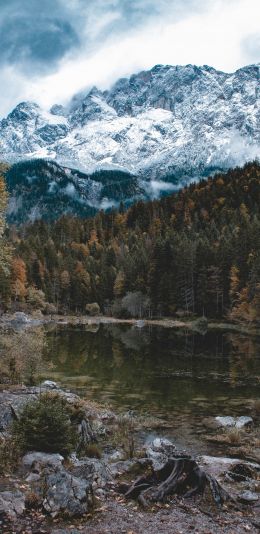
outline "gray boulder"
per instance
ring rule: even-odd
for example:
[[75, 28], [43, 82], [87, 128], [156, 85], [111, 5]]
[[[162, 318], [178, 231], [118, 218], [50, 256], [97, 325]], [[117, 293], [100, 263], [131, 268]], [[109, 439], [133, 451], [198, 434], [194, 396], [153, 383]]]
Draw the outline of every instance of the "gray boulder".
[[258, 494], [251, 491], [247, 490], [238, 495], [239, 500], [244, 503], [247, 504], [252, 504], [256, 503], [259, 499], [259, 498]]
[[231, 472], [239, 466], [240, 468], [243, 467], [248, 468], [256, 473], [260, 472], [260, 466], [256, 463], [245, 461], [242, 462], [241, 459], [233, 458], [221, 457], [217, 457], [204, 455], [200, 457], [199, 462], [205, 469], [208, 472], [214, 477], [218, 479], [220, 476], [224, 475], [229, 472]]
[[22, 464], [24, 468], [31, 470], [35, 472], [40, 472], [46, 467], [54, 468], [61, 467], [64, 460], [63, 456], [59, 454], [51, 454], [39, 452], [32, 452], [25, 455], [22, 459]]
[[100, 460], [93, 458], [83, 457], [85, 458], [77, 459], [76, 457], [72, 457], [71, 460], [73, 464], [70, 469], [70, 473], [74, 476], [82, 478], [88, 480], [92, 484], [93, 490], [100, 489], [104, 489], [112, 482], [113, 478], [112, 474], [109, 468], [105, 463]]
[[247, 416], [234, 417], [230, 416], [219, 416], [215, 418], [216, 422], [222, 427], [227, 427], [241, 429], [245, 427], [247, 427], [253, 425], [253, 420], [251, 417]]
[[17, 322], [24, 324], [28, 324], [26, 323], [30, 322], [29, 317], [23, 312], [15, 312], [13, 318], [14, 321]]
[[89, 481], [74, 477], [63, 469], [57, 469], [56, 471], [46, 475], [44, 478], [45, 492], [43, 503], [43, 507], [52, 517], [56, 517], [60, 513], [70, 517], [76, 517], [87, 513], [93, 504], [93, 500], [91, 483]]
[[239, 428], [249, 427], [253, 425], [253, 419], [251, 417], [247, 416], [241, 416], [236, 419], [236, 425], [235, 423], [236, 428], [241, 429]]
[[156, 438], [145, 447], [146, 451], [146, 456], [152, 461], [153, 467], [156, 470], [162, 468], [170, 457], [175, 457], [177, 453], [176, 447], [170, 440], [162, 438]]
[[58, 389], [58, 386], [56, 382], [49, 380], [44, 380], [46, 381], [42, 382], [40, 387], [46, 389], [50, 390], [54, 390]]
[[20, 414], [27, 403], [33, 400], [36, 400], [37, 396], [33, 394], [28, 390], [18, 392], [16, 393], [9, 393], [5, 391], [0, 393], [0, 432], [7, 432], [14, 420], [18, 419]]
[[15, 491], [13, 492], [9, 491], [0, 492], [0, 518], [16, 519], [18, 515], [19, 517], [24, 513], [25, 507], [25, 496], [19, 491]]

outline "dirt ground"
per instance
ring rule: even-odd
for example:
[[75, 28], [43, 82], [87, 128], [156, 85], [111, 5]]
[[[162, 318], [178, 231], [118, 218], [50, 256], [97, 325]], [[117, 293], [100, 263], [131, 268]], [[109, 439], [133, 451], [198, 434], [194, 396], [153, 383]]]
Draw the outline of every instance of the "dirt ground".
[[254, 513], [241, 511], [231, 511], [223, 509], [218, 512], [205, 512], [192, 502], [174, 499], [169, 505], [156, 506], [150, 511], [145, 511], [132, 502], [128, 502], [118, 496], [101, 504], [99, 510], [96, 510], [93, 516], [89, 515], [78, 522], [74, 520], [70, 522], [66, 521], [62, 525], [60, 519], [47, 524], [44, 516], [39, 513], [32, 513], [15, 525], [5, 524], [0, 525], [0, 533], [5, 534], [110, 534], [187, 534], [191, 533], [202, 534], [243, 534], [247, 533], [256, 534], [260, 532], [260, 510], [255, 509]]

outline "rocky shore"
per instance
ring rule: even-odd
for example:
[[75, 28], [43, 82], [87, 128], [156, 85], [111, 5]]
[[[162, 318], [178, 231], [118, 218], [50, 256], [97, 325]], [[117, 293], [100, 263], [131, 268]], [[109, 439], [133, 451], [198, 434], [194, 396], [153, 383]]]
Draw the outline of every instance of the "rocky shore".
[[[96, 405], [60, 388], [53, 382], [47, 381], [38, 387], [19, 387], [0, 390], [0, 430], [1, 446], [8, 442], [13, 422], [19, 420], [26, 404], [39, 400], [41, 395], [54, 393], [62, 397], [69, 407], [78, 414], [77, 429], [78, 442], [85, 444], [84, 453], [79, 453], [77, 447], [67, 458], [58, 453], [48, 453], [40, 451], [27, 451], [0, 476], [0, 532], [34, 534], [39, 533], [58, 534], [101, 533], [151, 534], [173, 532], [179, 534], [188, 532], [207, 533], [230, 533], [258, 532], [260, 524], [260, 487], [259, 483], [260, 467], [259, 463], [235, 457], [231, 458], [206, 456], [192, 458], [184, 451], [179, 451], [172, 442], [158, 436], [140, 443], [137, 436], [141, 421], [130, 414], [118, 415], [108, 409]], [[248, 426], [253, 424], [251, 418], [237, 419], [218, 418], [215, 425]]]

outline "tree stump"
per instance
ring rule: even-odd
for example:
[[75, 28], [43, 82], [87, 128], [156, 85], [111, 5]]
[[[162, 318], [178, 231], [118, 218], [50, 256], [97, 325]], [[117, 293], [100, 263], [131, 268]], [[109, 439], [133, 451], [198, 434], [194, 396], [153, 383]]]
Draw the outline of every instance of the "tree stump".
[[137, 499], [140, 504], [147, 506], [153, 502], [164, 502], [170, 495], [179, 495], [187, 498], [196, 495], [203, 495], [206, 489], [209, 488], [215, 504], [219, 506], [229, 499], [229, 495], [220, 485], [215, 478], [208, 474], [193, 460], [189, 458], [180, 458], [176, 459], [170, 458], [163, 467], [163, 468], [157, 471], [153, 471], [150, 475], [140, 477], [126, 490], [125, 497], [131, 499]]

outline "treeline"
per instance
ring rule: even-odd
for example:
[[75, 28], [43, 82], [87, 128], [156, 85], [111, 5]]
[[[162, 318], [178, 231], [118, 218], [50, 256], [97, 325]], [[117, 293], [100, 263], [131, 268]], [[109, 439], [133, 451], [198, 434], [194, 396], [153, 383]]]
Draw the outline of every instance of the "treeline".
[[9, 307], [11, 302], [20, 307], [28, 305], [45, 309], [56, 309], [62, 312], [85, 312], [87, 304], [97, 303], [103, 313], [125, 316], [161, 316], [189, 314], [205, 315], [212, 318], [228, 317], [244, 321], [260, 321], [260, 165], [255, 162], [188, 186], [178, 193], [154, 202], [138, 202], [126, 211], [118, 211], [107, 214], [100, 212], [94, 218], [86, 219], [63, 217], [53, 224], [39, 221], [19, 229], [9, 228], [9, 240], [14, 247], [11, 274], [1, 286], [2, 298]]

